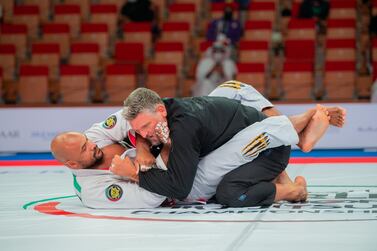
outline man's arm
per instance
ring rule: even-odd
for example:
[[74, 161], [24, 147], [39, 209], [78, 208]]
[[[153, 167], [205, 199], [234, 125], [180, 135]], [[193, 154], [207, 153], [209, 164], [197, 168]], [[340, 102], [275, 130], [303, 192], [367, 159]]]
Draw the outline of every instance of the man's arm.
[[[141, 208], [154, 208], [159, 206], [164, 201], [165, 197], [148, 191], [140, 187], [135, 183], [129, 181], [117, 179], [111, 175], [106, 173], [101, 175], [93, 175], [81, 177], [79, 176], [75, 177], [75, 181], [77, 185], [75, 184], [76, 192], [80, 197], [83, 204], [88, 207], [101, 209], [118, 208], [122, 209]], [[87, 170], [90, 171], [97, 171], [95, 170]]]
[[122, 116], [122, 109], [111, 115], [105, 120], [101, 122], [93, 124], [89, 129], [84, 132], [90, 140], [91, 139], [98, 147], [102, 148], [109, 145], [120, 142], [129, 137], [129, 132], [131, 127], [127, 120]]
[[150, 149], [150, 145], [148, 141], [140, 136], [141, 135], [136, 134], [136, 160], [138, 164], [146, 166], [151, 166], [155, 163], [155, 159], [153, 155], [151, 154]]
[[139, 185], [149, 191], [172, 198], [185, 199], [191, 190], [198, 166], [200, 153], [200, 143], [198, 139], [197, 128], [192, 123], [186, 123], [183, 121], [178, 121], [174, 127], [174, 131], [171, 132], [171, 144], [167, 166], [167, 172], [159, 169], [153, 169], [147, 172], [139, 172]]

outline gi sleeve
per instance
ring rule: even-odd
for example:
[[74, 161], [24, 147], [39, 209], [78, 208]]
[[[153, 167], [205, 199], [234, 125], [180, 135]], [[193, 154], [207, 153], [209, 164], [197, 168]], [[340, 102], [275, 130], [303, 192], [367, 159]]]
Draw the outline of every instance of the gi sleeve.
[[129, 123], [122, 115], [122, 110], [119, 111], [111, 115], [105, 120], [99, 123], [95, 123], [92, 127], [85, 131], [86, 136], [96, 144], [100, 149], [115, 142], [120, 142], [127, 138], [131, 132], [131, 127]]
[[78, 178], [80, 185], [80, 195], [83, 205], [90, 208], [101, 209], [121, 209], [144, 208], [154, 208], [160, 206], [166, 197], [147, 191], [131, 181], [118, 179], [112, 175], [106, 174], [98, 178], [98, 176], [84, 177]]
[[230, 80], [220, 85], [213, 91], [208, 96], [213, 96], [224, 97], [240, 101], [243, 105], [252, 107], [260, 111], [266, 108], [275, 106], [271, 102], [266, 99], [261, 93], [252, 86], [235, 80]]
[[149, 170], [148, 172], [139, 172], [139, 185], [149, 191], [171, 198], [182, 199], [186, 198], [191, 190], [196, 173], [198, 164], [199, 163], [200, 149], [199, 133], [200, 123], [196, 121], [193, 124], [192, 121], [176, 121], [171, 131], [172, 146], [171, 147], [167, 165], [167, 171], [156, 169]]

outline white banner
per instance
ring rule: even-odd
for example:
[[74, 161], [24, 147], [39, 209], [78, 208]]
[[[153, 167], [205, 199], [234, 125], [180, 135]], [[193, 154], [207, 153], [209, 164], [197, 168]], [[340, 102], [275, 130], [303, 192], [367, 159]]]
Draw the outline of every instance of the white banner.
[[70, 107], [68, 108], [6, 108], [0, 109], [0, 152], [46, 152], [50, 151], [50, 142], [54, 136], [61, 132], [68, 131], [83, 131], [90, 127], [93, 123], [102, 121], [109, 115], [122, 108], [120, 107]]
[[[91, 126], [94, 122], [99, 122], [107, 118], [107, 116], [119, 110], [121, 107], [74, 107], [69, 108], [0, 108], [0, 152], [48, 152], [51, 139], [58, 133], [66, 131], [83, 131]], [[353, 148], [377, 148], [377, 104], [340, 104], [347, 109], [347, 123], [343, 129], [331, 127], [328, 132], [318, 144], [316, 148], [336, 148], [340, 149]], [[277, 105], [277, 108], [283, 113], [289, 115], [300, 113], [313, 106], [313, 104], [297, 104], [293, 105]]]

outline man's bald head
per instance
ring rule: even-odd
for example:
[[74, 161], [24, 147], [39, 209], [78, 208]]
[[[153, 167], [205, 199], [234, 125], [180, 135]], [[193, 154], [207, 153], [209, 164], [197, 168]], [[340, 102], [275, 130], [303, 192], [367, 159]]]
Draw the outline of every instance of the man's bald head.
[[83, 134], [78, 132], [65, 132], [56, 136], [51, 142], [50, 148], [53, 155], [58, 161], [71, 168], [76, 169], [87, 168], [93, 165], [97, 162], [102, 160], [103, 154], [101, 150]]

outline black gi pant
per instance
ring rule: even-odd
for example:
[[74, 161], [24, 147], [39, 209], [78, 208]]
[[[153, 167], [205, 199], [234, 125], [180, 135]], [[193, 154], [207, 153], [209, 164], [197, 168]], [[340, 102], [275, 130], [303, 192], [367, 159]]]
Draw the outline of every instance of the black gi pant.
[[217, 202], [227, 206], [234, 207], [268, 206], [274, 202], [276, 191], [276, 186], [272, 182], [287, 166], [290, 158], [291, 146], [281, 146], [274, 148], [268, 149], [259, 154], [259, 155], [256, 159], [237, 168], [226, 174], [218, 185], [216, 193], [216, 198]]

